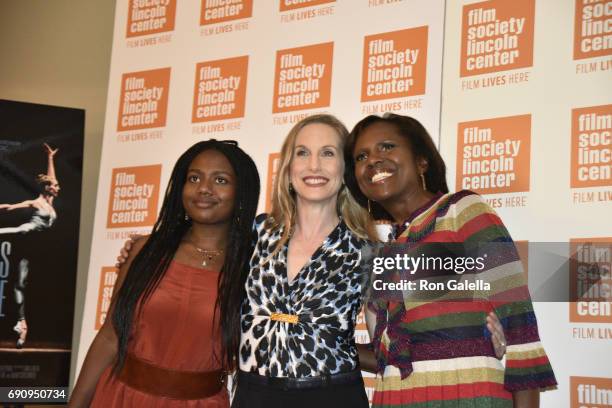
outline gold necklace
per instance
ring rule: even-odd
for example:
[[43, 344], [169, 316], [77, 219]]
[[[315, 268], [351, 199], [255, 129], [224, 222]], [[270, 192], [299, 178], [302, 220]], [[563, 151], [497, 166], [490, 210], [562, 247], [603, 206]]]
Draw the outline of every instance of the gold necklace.
[[194, 246], [197, 252], [198, 252], [203, 255], [202, 266], [206, 267], [207, 266], [209, 262], [213, 262], [217, 257], [223, 253], [223, 250], [208, 250], [199, 248]]
[[195, 250], [203, 256], [202, 265], [204, 267], [208, 266], [208, 264], [212, 262], [220, 255], [224, 252], [224, 251], [220, 249], [214, 250], [203, 249], [196, 246], [193, 242], [189, 241], [188, 241], [195, 249]]

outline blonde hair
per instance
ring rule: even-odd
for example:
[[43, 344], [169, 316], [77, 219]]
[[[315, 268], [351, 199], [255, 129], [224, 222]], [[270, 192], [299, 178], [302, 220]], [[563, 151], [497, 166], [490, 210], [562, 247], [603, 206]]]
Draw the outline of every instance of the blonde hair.
[[[349, 132], [342, 122], [333, 115], [325, 114], [316, 114], [308, 117], [295, 124], [286, 137], [281, 150], [279, 170], [273, 187], [272, 208], [266, 226], [273, 231], [283, 230], [281, 237], [270, 257], [277, 253], [289, 240], [296, 221], [296, 202], [294, 194], [290, 190], [290, 183], [289, 170], [298, 133], [305, 127], [311, 124], [324, 124], [335, 130], [340, 140], [340, 151], [344, 153], [344, 146], [348, 139]], [[377, 240], [376, 230], [372, 219], [364, 208], [357, 203], [347, 187], [343, 184], [338, 194], [337, 203], [337, 212], [343, 219], [349, 229], [357, 236], [364, 239]]]

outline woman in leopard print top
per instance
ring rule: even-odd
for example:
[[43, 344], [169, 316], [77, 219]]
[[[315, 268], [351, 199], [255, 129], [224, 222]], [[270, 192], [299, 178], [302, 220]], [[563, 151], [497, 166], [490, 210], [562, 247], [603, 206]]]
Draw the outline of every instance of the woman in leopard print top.
[[[341, 220], [290, 283], [287, 278], [287, 245], [274, 254], [269, 261], [264, 262], [280, 239], [282, 232], [266, 228], [267, 214], [261, 214], [256, 221], [258, 240], [251, 262], [251, 272], [246, 283], [246, 293], [247, 299], [242, 308], [242, 334], [240, 354], [240, 367], [242, 371], [256, 372], [261, 375], [275, 377], [307, 377], [344, 372], [356, 369], [358, 364], [357, 353], [354, 341], [354, 324], [361, 305], [361, 295], [364, 288], [364, 274], [359, 272], [360, 250], [364, 241], [350, 231]], [[294, 324], [271, 320], [274, 313], [298, 316], [298, 323]]]
[[357, 350], [353, 339], [355, 320], [361, 306], [361, 297], [365, 284], [364, 274], [358, 268], [361, 259], [360, 248], [375, 236], [367, 212], [359, 207], [343, 183], [344, 168], [343, 147], [349, 131], [331, 115], [315, 115], [307, 118], [295, 125], [285, 140], [281, 153], [281, 162], [274, 189], [273, 207], [270, 215], [260, 215], [256, 221], [257, 242], [251, 261], [251, 269], [245, 286], [246, 298], [242, 310], [242, 329], [237, 390], [232, 404], [233, 408], [314, 407], [369, 407], [360, 372]]

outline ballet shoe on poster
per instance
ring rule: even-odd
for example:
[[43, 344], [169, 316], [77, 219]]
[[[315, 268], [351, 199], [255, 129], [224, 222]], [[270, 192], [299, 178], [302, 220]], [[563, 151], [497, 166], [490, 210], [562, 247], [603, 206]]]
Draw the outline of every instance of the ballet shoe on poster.
[[15, 326], [13, 327], [14, 331], [18, 333], [18, 338], [16, 342], [16, 348], [21, 349], [25, 343], [26, 338], [27, 334], [27, 326], [25, 322], [25, 320], [19, 320]]

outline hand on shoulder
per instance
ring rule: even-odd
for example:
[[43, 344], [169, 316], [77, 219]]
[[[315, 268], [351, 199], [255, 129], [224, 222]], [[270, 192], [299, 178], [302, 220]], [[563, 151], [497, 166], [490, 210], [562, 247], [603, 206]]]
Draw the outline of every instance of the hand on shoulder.
[[115, 265], [117, 268], [121, 268], [127, 261], [130, 257], [130, 255], [135, 256], [142, 248], [147, 241], [150, 235], [139, 235], [135, 234], [130, 236], [130, 239], [126, 240], [122, 248], [120, 250], [120, 254], [116, 257], [117, 261]]

